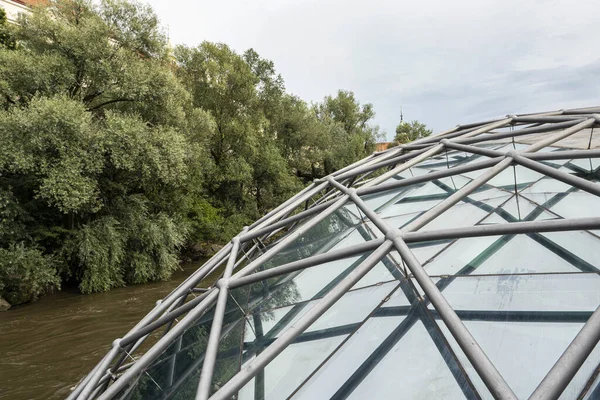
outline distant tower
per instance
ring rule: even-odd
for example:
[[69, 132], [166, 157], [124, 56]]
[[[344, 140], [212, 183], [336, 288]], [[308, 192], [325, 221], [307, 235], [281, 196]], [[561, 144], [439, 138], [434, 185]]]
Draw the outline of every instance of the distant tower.
[[401, 107], [401, 116], [400, 114], [401, 120], [401, 124], [403, 122], [403, 118], [402, 105]]

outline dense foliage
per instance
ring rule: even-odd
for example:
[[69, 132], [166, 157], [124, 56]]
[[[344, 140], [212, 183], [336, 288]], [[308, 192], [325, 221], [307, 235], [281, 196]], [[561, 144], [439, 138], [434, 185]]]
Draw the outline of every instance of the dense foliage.
[[276, 73], [273, 63], [260, 57], [253, 49], [240, 55], [225, 45], [205, 42], [194, 48], [183, 46], [171, 49], [155, 14], [148, 6], [123, 0], [56, 0], [34, 9], [32, 15], [22, 15], [17, 26], [8, 28], [0, 15], [0, 266], [0, 294], [14, 304], [29, 301], [65, 282], [75, 282], [82, 292], [104, 291], [120, 285], [167, 278], [177, 266], [180, 250], [200, 242], [224, 242], [244, 226], [290, 196], [310, 180], [321, 177], [373, 152], [378, 130], [371, 124], [374, 114], [371, 104], [359, 105], [352, 92], [342, 91], [318, 104], [309, 104], [286, 92], [282, 77]]
[[397, 144], [401, 144], [411, 142], [415, 140], [429, 136], [432, 134], [432, 130], [428, 129], [425, 124], [415, 121], [411, 122], [400, 122], [396, 128], [396, 134], [393, 143], [397, 145]]

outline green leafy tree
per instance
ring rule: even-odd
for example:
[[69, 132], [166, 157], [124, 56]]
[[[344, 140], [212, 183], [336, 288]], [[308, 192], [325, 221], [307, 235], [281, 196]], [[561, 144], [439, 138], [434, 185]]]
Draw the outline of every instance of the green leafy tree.
[[16, 43], [14, 37], [8, 24], [5, 10], [2, 8], [0, 8], [0, 48], [14, 49], [16, 47]]
[[325, 126], [327, 141], [325, 145], [327, 150], [323, 162], [323, 171], [325, 175], [343, 167], [370, 154], [374, 151], [379, 134], [379, 127], [369, 124], [375, 115], [372, 104], [368, 103], [361, 105], [356, 99], [353, 92], [340, 90], [336, 97], [327, 96], [322, 103], [315, 105], [314, 110], [318, 120]]
[[428, 129], [425, 124], [423, 124], [415, 120], [411, 122], [400, 122], [396, 129], [396, 134], [394, 140], [395, 145], [407, 143], [414, 141], [418, 139], [426, 137], [432, 134], [432, 130]]
[[[87, 1], [61, 0], [34, 9], [31, 15], [21, 17], [15, 31], [19, 46], [15, 51], [0, 49], [0, 88], [4, 111], [0, 111], [0, 189], [0, 214], [7, 217], [0, 225], [0, 245], [3, 271], [12, 271], [10, 277], [0, 274], [0, 294], [18, 301], [34, 298], [50, 287], [59, 285], [58, 275], [77, 282], [82, 292], [105, 290], [128, 283], [138, 283], [167, 278], [178, 265], [178, 250], [185, 243], [188, 227], [185, 219], [186, 197], [202, 176], [204, 162], [202, 149], [212, 123], [208, 114], [193, 107], [190, 96], [174, 74], [167, 53], [166, 40], [151, 9], [141, 4], [115, 0], [105, 0], [96, 6]], [[16, 281], [35, 283], [18, 286], [23, 295], [19, 300], [11, 296]], [[39, 267], [29, 268], [37, 262]]]
[[343, 91], [312, 106], [285, 91], [284, 82], [272, 63], [251, 49], [240, 55], [224, 44], [205, 42], [194, 48], [179, 46], [172, 53], [157, 18], [149, 6], [124, 0], [51, 0], [28, 15], [20, 15], [17, 26], [7, 28], [0, 13], [0, 223], [0, 294], [14, 303], [33, 300], [65, 282], [76, 283], [83, 293], [107, 290], [121, 285], [168, 278], [178, 266], [179, 249], [201, 242], [226, 242], [250, 222], [287, 199], [308, 181], [330, 173], [371, 153], [378, 136], [372, 104], [361, 105], [352, 92]]
[[225, 45], [205, 42], [195, 48], [179, 46], [174, 51], [179, 66], [177, 73], [192, 95], [194, 107], [201, 108], [209, 112], [214, 121], [214, 128], [207, 137], [207, 146], [211, 165], [206, 169], [203, 193], [197, 193], [196, 197], [209, 199], [200, 203], [205, 209], [209, 203], [222, 218], [237, 221], [236, 230], [276, 205], [299, 188], [299, 183], [291, 173], [289, 166], [278, 147], [273, 144], [277, 135], [274, 121], [281, 113], [284, 89], [281, 77], [276, 74], [272, 62], [262, 59], [251, 49], [241, 56]]

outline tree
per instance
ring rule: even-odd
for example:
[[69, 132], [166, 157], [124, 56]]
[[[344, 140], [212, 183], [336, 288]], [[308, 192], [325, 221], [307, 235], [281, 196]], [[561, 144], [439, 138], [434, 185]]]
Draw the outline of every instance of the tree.
[[249, 222], [276, 205], [299, 188], [298, 183], [291, 174], [287, 161], [273, 144], [277, 136], [275, 121], [281, 113], [284, 89], [281, 77], [275, 73], [272, 62], [263, 59], [251, 49], [241, 56], [225, 45], [205, 42], [195, 48], [179, 46], [174, 50], [178, 65], [177, 73], [192, 95], [194, 106], [208, 111], [215, 123], [207, 141], [208, 151], [211, 157], [211, 168], [205, 175], [204, 195], [211, 199], [209, 203], [227, 217], [244, 216], [236, 228], [241, 228], [241, 224]]
[[[137, 283], [167, 278], [178, 265], [178, 251], [185, 241], [188, 226], [185, 221], [186, 194], [198, 181], [204, 162], [202, 148], [206, 130], [212, 126], [209, 115], [193, 108], [190, 95], [179, 82], [166, 55], [166, 40], [159, 28], [156, 17], [147, 6], [118, 0], [106, 0], [97, 5], [81, 0], [60, 0], [34, 9], [32, 15], [21, 17], [15, 30], [18, 46], [16, 50], [0, 49], [0, 90], [4, 111], [0, 111], [0, 185], [0, 215], [9, 217], [0, 225], [0, 271], [11, 271], [10, 275], [0, 273], [0, 294], [19, 302], [33, 299], [60, 282], [57, 276], [77, 282], [82, 292], [105, 290], [128, 283]], [[17, 286], [22, 296], [11, 296]]]
[[323, 162], [324, 175], [326, 175], [372, 153], [379, 136], [379, 127], [369, 124], [375, 115], [372, 104], [369, 103], [362, 105], [356, 100], [353, 92], [340, 90], [336, 97], [326, 96], [323, 102], [314, 106], [314, 111], [318, 119], [324, 126], [328, 141], [324, 144], [327, 150]]
[[16, 46], [16, 44], [10, 28], [7, 22], [6, 11], [2, 8], [0, 8], [0, 48], [14, 49]]
[[[158, 20], [149, 6], [124, 0], [50, 0], [27, 15], [21, 15], [16, 26], [9, 32], [15, 44], [0, 34], [0, 214], [0, 294], [14, 303], [33, 300], [65, 282], [77, 284], [82, 293], [107, 290], [122, 285], [168, 278], [178, 266], [179, 250], [203, 242], [226, 242], [242, 228], [298, 191], [305, 182], [326, 175], [371, 153], [379, 131], [371, 122], [374, 116], [372, 104], [361, 105], [352, 92], [342, 91], [313, 106], [288, 93], [273, 64], [251, 49], [240, 55], [224, 44], [205, 42], [196, 47], [178, 46], [172, 55]], [[4, 26], [0, 15], [0, 33]]]
[[407, 122], [400, 122], [396, 129], [396, 134], [394, 138], [394, 144], [396, 145], [411, 142], [418, 139], [426, 137], [432, 134], [432, 130], [427, 129], [426, 125], [415, 120], [409, 123]]

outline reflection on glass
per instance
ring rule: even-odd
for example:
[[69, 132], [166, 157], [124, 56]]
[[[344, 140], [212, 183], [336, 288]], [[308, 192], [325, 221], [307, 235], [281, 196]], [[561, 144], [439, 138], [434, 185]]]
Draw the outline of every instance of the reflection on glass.
[[[397, 281], [348, 292], [316, 321], [239, 392], [238, 399], [252, 398], [279, 399], [288, 397], [305, 380], [346, 337], [359, 328], [362, 321], [398, 286]], [[319, 301], [313, 301], [276, 309], [254, 312], [248, 322], [244, 338], [243, 364], [248, 363], [265, 348], [310, 310]]]

